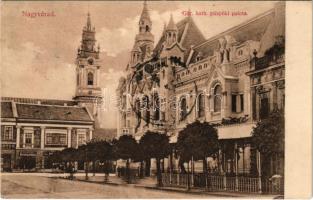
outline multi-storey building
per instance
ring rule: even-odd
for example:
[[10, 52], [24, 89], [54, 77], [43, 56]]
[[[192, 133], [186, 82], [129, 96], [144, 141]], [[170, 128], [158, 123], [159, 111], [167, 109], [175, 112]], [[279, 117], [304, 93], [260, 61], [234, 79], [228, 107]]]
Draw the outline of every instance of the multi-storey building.
[[99, 118], [100, 106], [102, 99], [102, 94], [100, 86], [100, 72], [101, 62], [99, 58], [100, 47], [95, 48], [95, 28], [91, 26], [91, 21], [88, 13], [87, 23], [83, 30], [81, 45], [78, 50], [76, 62], [77, 83], [76, 94], [73, 101], [39, 99], [21, 98], [1, 98], [1, 164], [3, 170], [22, 169], [34, 169], [51, 168], [48, 157], [52, 152], [61, 150], [68, 147], [76, 148], [80, 145], [84, 144], [93, 138], [93, 130], [99, 128]]
[[[122, 77], [117, 91], [120, 100], [118, 120], [118, 135], [131, 134], [138, 140], [148, 130], [156, 131], [169, 134], [171, 142], [175, 144], [179, 132], [188, 124], [197, 120], [210, 122], [217, 125], [219, 139], [222, 145], [218, 159], [221, 164], [217, 167], [222, 171], [232, 173], [236, 170], [240, 173], [250, 173], [252, 165], [251, 157], [255, 152], [250, 141], [253, 126], [260, 117], [266, 116], [277, 104], [281, 109], [284, 105], [284, 51], [280, 47], [284, 44], [285, 26], [285, 14], [284, 3], [279, 3], [272, 9], [208, 39], [205, 38], [190, 16], [189, 16], [175, 24], [172, 15], [164, 29], [160, 39], [155, 46], [152, 31], [152, 25], [146, 3], [145, 3], [139, 23], [139, 32], [136, 36], [134, 45], [129, 63], [126, 68], [126, 77]], [[237, 157], [234, 152], [240, 152]]]
[[21, 103], [26, 99], [10, 98], [3, 98], [1, 104], [1, 153], [3, 168], [4, 170], [17, 169], [30, 169], [34, 168], [39, 169], [46, 168], [50, 168], [51, 164], [47, 158], [52, 153], [69, 147], [76, 148], [80, 145], [84, 144], [92, 138], [94, 127], [94, 121], [92, 115], [88, 111], [86, 107], [70, 106], [66, 104], [60, 105], [54, 104], [52, 101], [27, 99], [33, 103]]

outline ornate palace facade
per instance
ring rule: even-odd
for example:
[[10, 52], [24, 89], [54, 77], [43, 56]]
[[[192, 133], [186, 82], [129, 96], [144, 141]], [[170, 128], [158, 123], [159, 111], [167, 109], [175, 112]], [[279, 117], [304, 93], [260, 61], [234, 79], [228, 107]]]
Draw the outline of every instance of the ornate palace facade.
[[[169, 134], [172, 143], [176, 142], [179, 131], [196, 120], [209, 122], [217, 126], [219, 139], [227, 146], [222, 147], [219, 158], [222, 165], [218, 167], [225, 172], [249, 173], [252, 167], [251, 160], [251, 154], [256, 154], [250, 143], [252, 129], [260, 118], [267, 116], [274, 107], [284, 108], [284, 76], [285, 68], [284, 61], [285, 11], [284, 3], [279, 3], [272, 9], [208, 39], [205, 38], [190, 16], [176, 23], [172, 16], [163, 31], [161, 38], [155, 44], [152, 24], [146, 2], [138, 24], [139, 28], [126, 70], [127, 75], [121, 79], [117, 91], [119, 98], [118, 135], [131, 134], [138, 140], [148, 130], [156, 131]], [[239, 157], [224, 152], [228, 147], [239, 152]]]

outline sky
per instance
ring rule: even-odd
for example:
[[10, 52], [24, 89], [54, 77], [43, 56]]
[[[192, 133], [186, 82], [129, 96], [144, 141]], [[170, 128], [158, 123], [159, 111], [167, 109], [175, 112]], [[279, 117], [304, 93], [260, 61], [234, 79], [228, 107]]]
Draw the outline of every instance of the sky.
[[[88, 10], [90, 12], [92, 26], [96, 27], [96, 39], [101, 48], [100, 57], [102, 61], [101, 78], [100, 82], [105, 96], [101, 115], [103, 128], [116, 128], [116, 121], [117, 117], [115, 103], [116, 96], [115, 91], [117, 87], [119, 78], [124, 75], [126, 66], [129, 59], [129, 53], [134, 43], [134, 38], [138, 31], [138, 23], [143, 5], [143, 1], [88, 1], [53, 1], [36, 2], [32, 1], [20, 2], [10, 2], [6, 1], [2, 3], [1, 18], [1, 96], [16, 97], [58, 99], [71, 100], [75, 93], [76, 80], [75, 61], [77, 49], [80, 44], [83, 27], [86, 23]], [[189, 10], [194, 14], [200, 11], [227, 11], [232, 12], [243, 11], [248, 14], [244, 16], [201, 16], [193, 15], [193, 19], [205, 37], [209, 38], [272, 8], [275, 2], [264, 1], [260, 2], [208, 1], [185, 2], [173, 1], [147, 1], [152, 23], [152, 32], [155, 37], [156, 44], [164, 27], [164, 23], [168, 23], [171, 13], [176, 23], [185, 17], [182, 13]], [[30, 18], [22, 13], [39, 12], [54, 13], [53, 17], [38, 17]]]

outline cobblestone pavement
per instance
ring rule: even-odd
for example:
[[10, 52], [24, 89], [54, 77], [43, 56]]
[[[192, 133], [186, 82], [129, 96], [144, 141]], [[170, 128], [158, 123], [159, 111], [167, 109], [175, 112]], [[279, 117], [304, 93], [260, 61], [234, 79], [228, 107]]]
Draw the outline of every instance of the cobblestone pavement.
[[71, 181], [69, 180], [52, 178], [53, 174], [22, 174], [24, 173], [14, 174], [1, 174], [1, 197], [6, 198], [214, 198], [214, 196], [206, 194], [192, 194], [168, 191], [157, 190], [135, 187], [131, 185], [125, 185], [127, 186], [119, 185], [116, 186], [112, 185], [106, 185], [76, 181]]

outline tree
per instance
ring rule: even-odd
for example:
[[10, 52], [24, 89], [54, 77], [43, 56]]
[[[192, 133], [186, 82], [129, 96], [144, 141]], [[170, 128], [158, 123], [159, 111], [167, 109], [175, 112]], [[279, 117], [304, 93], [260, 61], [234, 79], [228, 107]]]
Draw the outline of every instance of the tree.
[[[285, 129], [284, 112], [278, 109], [274, 109], [270, 114], [268, 118], [263, 119], [257, 123], [256, 127], [253, 128], [252, 135], [252, 142], [256, 148], [256, 149], [260, 151], [262, 158], [262, 173], [264, 176], [268, 176], [270, 171], [270, 166], [274, 157], [278, 157], [281, 162], [284, 156], [284, 137]], [[283, 170], [280, 171], [283, 173]]]
[[134, 158], [136, 153], [136, 149], [138, 148], [138, 145], [135, 139], [130, 135], [123, 135], [116, 141], [113, 148], [114, 148], [114, 152], [116, 157], [121, 159], [126, 160], [126, 174], [128, 182], [130, 182], [130, 160]]
[[142, 152], [144, 152], [147, 159], [154, 158], [156, 159], [157, 169], [157, 175], [158, 185], [162, 187], [162, 177], [160, 164], [161, 164], [160, 160], [168, 155], [169, 155], [170, 151], [169, 137], [165, 134], [160, 133], [156, 132], [147, 131], [142, 137], [140, 140], [140, 145], [142, 149]]
[[78, 157], [78, 153], [76, 149], [72, 148], [66, 148], [62, 150], [60, 154], [61, 155], [61, 159], [65, 164], [65, 170], [70, 173], [70, 178], [73, 179], [74, 173], [74, 164], [73, 162], [77, 161]]
[[105, 166], [104, 165], [105, 181], [109, 180], [108, 179], [109, 171], [109, 166], [110, 162], [113, 158], [112, 149], [112, 144], [106, 141], [98, 141], [95, 145], [95, 146], [97, 149], [98, 154], [97, 157], [99, 161], [103, 162]]
[[101, 149], [102, 141], [92, 140], [91, 141], [87, 143], [87, 160], [92, 162], [93, 177], [94, 175], [95, 177], [96, 166], [96, 164], [95, 166], [97, 160], [100, 160]]
[[210, 156], [214, 157], [219, 149], [219, 145], [218, 138], [217, 129], [207, 122], [202, 123], [196, 120], [194, 123], [188, 124], [186, 128], [179, 132], [176, 147], [177, 153], [181, 161], [189, 163], [190, 160], [203, 160], [203, 169], [207, 179], [207, 163], [206, 159]]
[[88, 158], [89, 150], [87, 145], [85, 144], [81, 145], [78, 148], [78, 160], [84, 162], [85, 170], [85, 179], [88, 180], [88, 168], [89, 168], [88, 164], [89, 160]]

